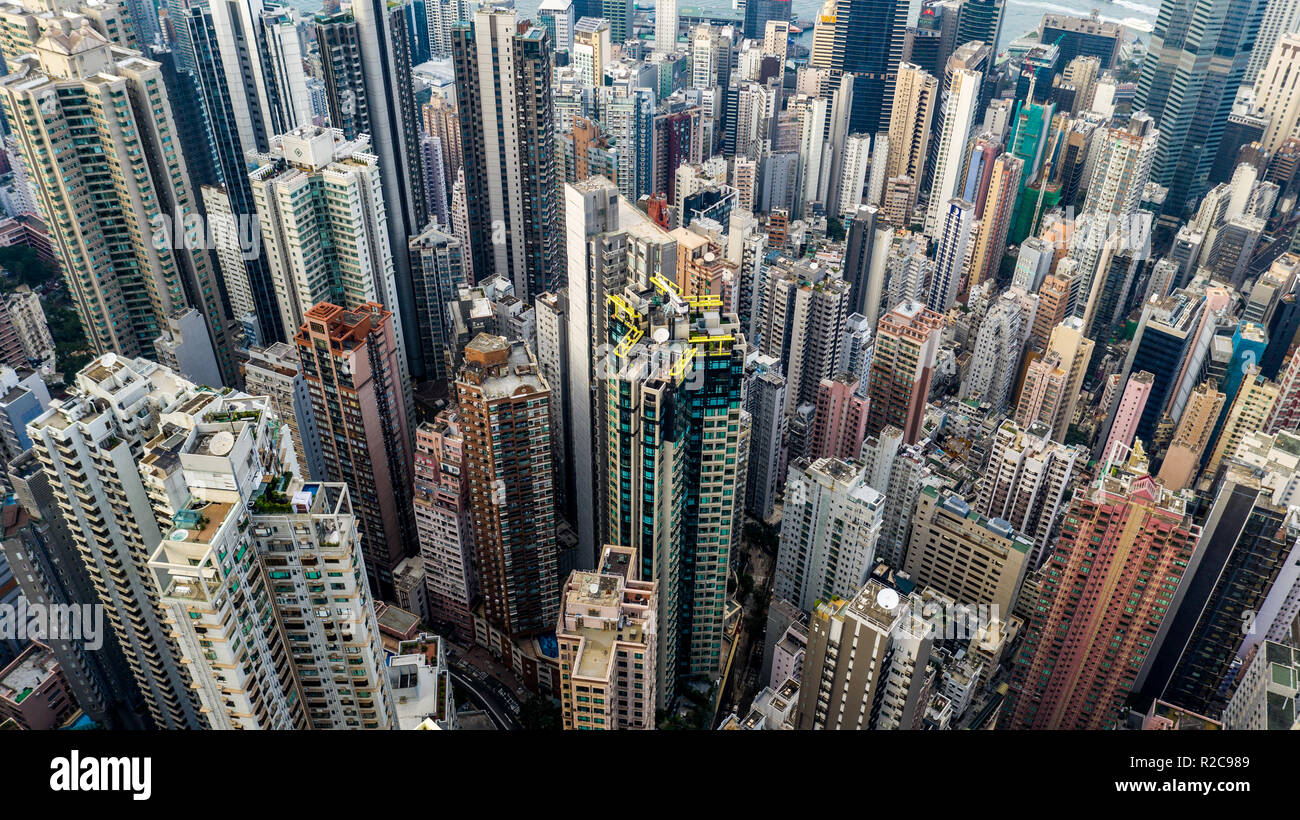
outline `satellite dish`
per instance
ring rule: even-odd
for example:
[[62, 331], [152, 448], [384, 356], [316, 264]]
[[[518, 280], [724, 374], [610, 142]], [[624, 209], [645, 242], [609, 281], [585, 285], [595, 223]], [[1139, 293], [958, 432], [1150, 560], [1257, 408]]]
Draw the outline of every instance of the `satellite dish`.
[[891, 611], [897, 607], [900, 601], [900, 597], [894, 589], [884, 588], [877, 593], [877, 602], [883, 609]]
[[713, 252], [706, 252], [703, 257], [703, 261], [707, 263], [711, 263], [715, 261], [716, 257]]
[[233, 448], [235, 440], [233, 434], [227, 431], [221, 431], [213, 435], [209, 443], [209, 450], [214, 455], [221, 456], [228, 455]]
[[185, 541], [189, 535], [189, 531], [182, 529], [177, 529], [170, 536], [171, 540], [178, 542]]
[[106, 367], [111, 367], [117, 362], [117, 354], [110, 352], [104, 354], [101, 359], [102, 364]]
[[668, 341], [670, 335], [668, 329], [664, 327], [654, 329], [653, 336], [654, 340], [658, 343], [663, 343]]

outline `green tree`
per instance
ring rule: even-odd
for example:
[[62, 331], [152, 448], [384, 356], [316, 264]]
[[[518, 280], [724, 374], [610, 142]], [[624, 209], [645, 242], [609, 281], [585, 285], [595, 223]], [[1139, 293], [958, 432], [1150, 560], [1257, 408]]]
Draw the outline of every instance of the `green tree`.
[[846, 238], [846, 233], [844, 225], [840, 219], [833, 217], [827, 217], [827, 237], [832, 241], [842, 241]]
[[68, 298], [65, 294], [60, 294], [54, 298], [46, 301], [43, 305], [48, 326], [54, 341], [57, 367], [64, 375], [65, 381], [70, 379], [86, 365], [94, 356], [94, 352], [90, 349], [77, 312], [70, 306]]
[[1068, 427], [1063, 444], [1068, 445], [1078, 444], [1087, 445], [1091, 443], [1091, 438], [1081, 429], [1076, 425], [1072, 424]]
[[57, 270], [40, 259], [33, 248], [21, 245], [14, 245], [0, 248], [0, 266], [7, 274], [0, 281], [0, 289], [9, 292], [24, 284], [34, 288], [55, 279], [58, 275]]

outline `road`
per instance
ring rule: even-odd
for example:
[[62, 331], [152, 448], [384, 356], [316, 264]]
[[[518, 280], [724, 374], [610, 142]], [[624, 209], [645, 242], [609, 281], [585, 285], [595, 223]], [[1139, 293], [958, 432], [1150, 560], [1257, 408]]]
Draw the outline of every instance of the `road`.
[[761, 613], [763, 602], [770, 601], [774, 575], [774, 558], [758, 545], [746, 539], [742, 542], [747, 559], [740, 568], [741, 572], [748, 571], [754, 579], [754, 591], [744, 604], [739, 628], [736, 636], [737, 644], [730, 675], [719, 694], [719, 707], [715, 715], [715, 724], [749, 703], [765, 682], [760, 681], [764, 636], [765, 618], [759, 621], [756, 635], [748, 627], [751, 617]]
[[449, 655], [448, 662], [450, 676], [469, 696], [471, 700], [488, 714], [499, 729], [506, 730], [518, 730], [523, 728], [517, 717], [519, 710], [519, 703], [502, 684], [479, 670]]

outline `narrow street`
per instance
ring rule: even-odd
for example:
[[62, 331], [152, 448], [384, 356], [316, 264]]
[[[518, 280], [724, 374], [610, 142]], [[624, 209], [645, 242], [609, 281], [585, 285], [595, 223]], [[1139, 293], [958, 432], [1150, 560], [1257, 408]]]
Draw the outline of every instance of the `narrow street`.
[[500, 730], [517, 730], [523, 728], [518, 718], [521, 702], [515, 692], [517, 684], [502, 679], [505, 670], [488, 656], [486, 661], [477, 655], [488, 655], [481, 647], [465, 648], [448, 642], [448, 663], [451, 676], [457, 685], [467, 692], [476, 705], [487, 713]]
[[747, 573], [753, 578], [753, 590], [743, 603], [741, 620], [736, 637], [738, 643], [730, 674], [720, 694], [720, 707], [717, 711], [715, 723], [719, 723], [734, 711], [738, 712], [742, 705], [746, 708], [765, 682], [760, 681], [767, 605], [771, 598], [775, 558], [746, 536], [742, 541], [745, 559], [739, 568], [739, 577]]

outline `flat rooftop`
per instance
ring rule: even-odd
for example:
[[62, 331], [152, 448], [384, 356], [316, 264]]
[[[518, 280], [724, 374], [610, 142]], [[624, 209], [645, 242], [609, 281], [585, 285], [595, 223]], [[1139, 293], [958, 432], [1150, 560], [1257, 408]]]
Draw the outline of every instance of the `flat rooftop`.
[[34, 645], [0, 674], [0, 698], [19, 704], [54, 673], [57, 663], [52, 653], [44, 647]]

